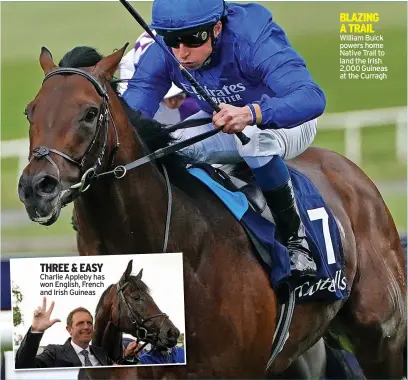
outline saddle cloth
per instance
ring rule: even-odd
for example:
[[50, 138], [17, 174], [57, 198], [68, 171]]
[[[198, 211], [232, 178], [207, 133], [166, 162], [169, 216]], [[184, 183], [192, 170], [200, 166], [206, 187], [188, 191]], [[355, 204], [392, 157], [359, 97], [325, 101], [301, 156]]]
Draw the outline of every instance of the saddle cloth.
[[[350, 290], [344, 272], [344, 257], [339, 228], [332, 213], [325, 203], [318, 190], [306, 176], [293, 168], [288, 168], [294, 189], [301, 218], [305, 226], [308, 243], [317, 266], [317, 275], [314, 281], [307, 281], [294, 289], [297, 304], [318, 300], [336, 301], [347, 298]], [[255, 247], [261, 245], [262, 249], [267, 252], [268, 260], [263, 260], [268, 266], [272, 287], [290, 274], [290, 262], [288, 250], [280, 241], [279, 233], [274, 223], [266, 219], [253, 209], [244, 193], [240, 191], [231, 191], [225, 188], [204, 170], [200, 167], [193, 167], [188, 169], [191, 175], [195, 176], [217, 196], [243, 226], [254, 242], [254, 236], [257, 243]]]

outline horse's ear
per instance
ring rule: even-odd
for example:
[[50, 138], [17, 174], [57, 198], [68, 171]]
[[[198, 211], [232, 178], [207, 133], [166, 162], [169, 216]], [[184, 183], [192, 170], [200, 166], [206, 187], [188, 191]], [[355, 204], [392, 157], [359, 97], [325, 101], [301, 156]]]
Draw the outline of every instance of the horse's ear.
[[57, 67], [53, 61], [52, 55], [50, 51], [45, 47], [41, 47], [41, 53], [39, 58], [40, 62], [40, 64], [43, 70], [45, 75], [46, 75]]
[[120, 281], [121, 283], [126, 282], [131, 274], [132, 270], [132, 264], [133, 260], [130, 260], [125, 271], [122, 276]]
[[108, 81], [111, 79], [116, 71], [129, 43], [126, 43], [123, 47], [112, 54], [104, 58], [98, 62], [95, 68], [94, 73], [96, 76], [100, 75], [105, 77]]
[[142, 278], [143, 272], [143, 268], [142, 268], [136, 277], [137, 281], [140, 282]]
[[132, 268], [133, 260], [130, 260], [127, 266], [125, 273], [126, 278], [129, 277], [132, 271]]

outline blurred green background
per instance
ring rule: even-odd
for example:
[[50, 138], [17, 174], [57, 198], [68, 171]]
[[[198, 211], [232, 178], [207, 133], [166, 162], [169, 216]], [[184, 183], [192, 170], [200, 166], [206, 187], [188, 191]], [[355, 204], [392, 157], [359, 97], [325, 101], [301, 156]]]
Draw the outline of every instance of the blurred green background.
[[[265, 2], [263, 4], [272, 10], [276, 22], [284, 28], [292, 44], [304, 58], [315, 80], [325, 91], [327, 98], [327, 113], [401, 106], [407, 105], [407, 11], [407, 4], [402, 2]], [[43, 74], [38, 61], [41, 46], [46, 46], [52, 53], [56, 62], [69, 50], [78, 45], [87, 45], [95, 47], [103, 54], [107, 55], [127, 42], [133, 43], [142, 31], [119, 2], [1, 2], [1, 9], [1, 140], [28, 138], [28, 124], [23, 114], [26, 104], [35, 96], [41, 85]], [[18, 199], [16, 181], [18, 166], [17, 158], [1, 159], [2, 169], [1, 197], [2, 205], [2, 254], [11, 255], [17, 253], [58, 254], [75, 251], [75, 241], [70, 222], [72, 208], [68, 206], [57, 223], [50, 227], [43, 227], [29, 222]], [[381, 21], [373, 25], [376, 32], [384, 36], [385, 53], [384, 64], [388, 66], [388, 79], [383, 81], [369, 80], [339, 80], [339, 12], [379, 12]], [[362, 168], [378, 184], [399, 228], [405, 231], [407, 218], [406, 175], [406, 163], [397, 162], [395, 151], [395, 125], [380, 127], [364, 128], [362, 134]], [[320, 131], [313, 145], [326, 147], [344, 154], [344, 131]], [[151, 3], [138, 1], [132, 3], [145, 19], [150, 22]]]

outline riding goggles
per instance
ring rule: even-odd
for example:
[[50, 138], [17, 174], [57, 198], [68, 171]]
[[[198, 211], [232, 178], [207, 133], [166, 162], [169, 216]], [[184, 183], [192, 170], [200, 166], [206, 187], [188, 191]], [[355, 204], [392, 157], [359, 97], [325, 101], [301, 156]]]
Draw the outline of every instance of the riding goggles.
[[207, 27], [192, 31], [177, 32], [171, 31], [162, 31], [160, 33], [163, 37], [164, 42], [167, 46], [178, 49], [181, 43], [187, 47], [194, 48], [199, 47], [206, 43], [209, 39], [211, 35], [213, 26], [209, 27]]

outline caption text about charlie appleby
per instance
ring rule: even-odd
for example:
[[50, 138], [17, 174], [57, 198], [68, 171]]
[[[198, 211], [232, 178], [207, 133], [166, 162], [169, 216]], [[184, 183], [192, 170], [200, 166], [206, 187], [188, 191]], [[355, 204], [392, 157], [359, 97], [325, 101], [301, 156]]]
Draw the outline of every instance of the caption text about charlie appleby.
[[85, 295], [96, 295], [94, 288], [103, 288], [105, 277], [102, 273], [103, 264], [99, 263], [70, 263], [51, 264], [41, 263], [40, 285], [41, 289], [40, 295], [66, 296]]

